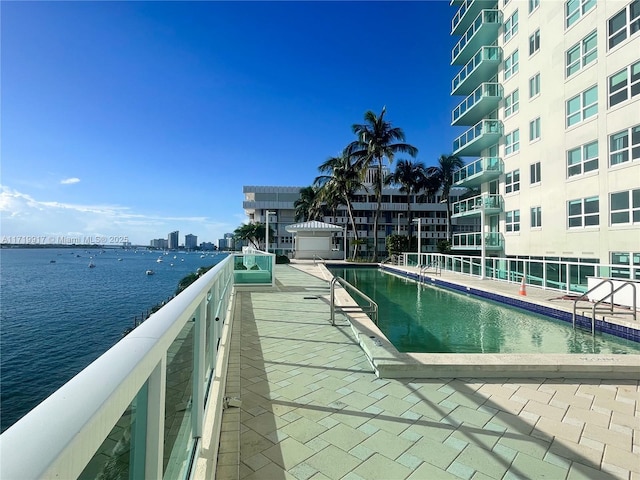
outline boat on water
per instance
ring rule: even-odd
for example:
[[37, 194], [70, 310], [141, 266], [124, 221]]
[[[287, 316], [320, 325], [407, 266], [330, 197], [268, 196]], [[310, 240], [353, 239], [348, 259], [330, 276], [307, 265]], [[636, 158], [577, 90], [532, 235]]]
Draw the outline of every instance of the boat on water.
[[91, 260], [88, 265], [88, 268], [95, 268], [95, 265]]
[[153, 270], [149, 269], [150, 270], [146, 270], [145, 274], [148, 275], [154, 275], [155, 272]]
[[163, 261], [162, 257], [157, 257], [159, 258], [155, 261], [158, 263], [162, 263]]

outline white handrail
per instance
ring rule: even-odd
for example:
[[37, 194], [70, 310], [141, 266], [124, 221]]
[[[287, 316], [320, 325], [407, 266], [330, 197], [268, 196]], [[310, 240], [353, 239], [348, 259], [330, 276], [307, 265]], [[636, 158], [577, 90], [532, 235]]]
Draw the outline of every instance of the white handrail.
[[[167, 351], [189, 320], [204, 321], [206, 308], [216, 311], [219, 302], [228, 306], [231, 289], [226, 287], [233, 278], [233, 256], [229, 256], [219, 263], [35, 408], [0, 436], [0, 478], [12, 479], [59, 478], [77, 478], [92, 458], [141, 389], [148, 381], [147, 420], [146, 439], [145, 478], [161, 478], [163, 465], [164, 408]], [[215, 349], [215, 343], [210, 341], [210, 348]], [[195, 383], [205, 379], [193, 378]], [[212, 358], [209, 365], [216, 365]]]

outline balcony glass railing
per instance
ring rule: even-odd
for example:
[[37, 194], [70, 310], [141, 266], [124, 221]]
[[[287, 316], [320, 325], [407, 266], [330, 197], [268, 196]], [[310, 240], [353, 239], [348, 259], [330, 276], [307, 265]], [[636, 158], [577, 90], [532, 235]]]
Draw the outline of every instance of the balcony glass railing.
[[454, 140], [453, 145], [453, 149], [454, 153], [460, 150], [467, 145], [477, 140], [487, 134], [495, 134], [502, 135], [503, 131], [502, 121], [497, 120], [483, 120]]
[[501, 84], [493, 82], [487, 82], [482, 84], [461, 102], [452, 112], [452, 125], [462, 116], [479, 103], [482, 99], [492, 98], [498, 101], [503, 97], [503, 89]]
[[[452, 247], [459, 249], [478, 249], [482, 248], [482, 236], [481, 232], [472, 232], [470, 233], [454, 234], [452, 238]], [[484, 245], [486, 250], [487, 249], [495, 250], [504, 248], [504, 238], [502, 234], [498, 232], [492, 232], [484, 234], [485, 241]]]
[[[471, 20], [471, 15], [477, 15], [481, 9], [492, 9], [497, 7], [497, 0], [463, 0], [452, 21], [451, 33], [452, 35], [461, 33], [468, 28], [468, 24]], [[460, 5], [460, 2], [456, 3]]]
[[501, 196], [497, 194], [486, 194], [477, 196], [457, 202], [452, 205], [452, 215], [477, 214], [484, 212], [491, 211], [492, 213], [496, 211], [502, 211], [503, 204], [503, 200]]
[[456, 184], [464, 181], [469, 178], [482, 175], [483, 173], [490, 172], [498, 175], [503, 173], [504, 167], [502, 159], [498, 157], [482, 157], [454, 172], [453, 177], [453, 183]]
[[216, 383], [225, 378], [225, 371], [216, 371], [222, 353], [228, 354], [229, 329], [222, 328], [232, 311], [234, 277], [238, 274], [267, 272], [247, 283], [274, 285], [273, 272], [275, 255], [256, 252], [255, 254], [229, 255], [165, 305], [1, 435], [2, 455], [0, 478], [12, 479], [17, 478], [186, 478], [203, 434], [205, 408], [213, 412], [222, 409], [224, 386]]
[[[476, 53], [470, 60], [461, 70], [452, 81], [452, 96], [459, 89], [462, 83], [476, 71], [486, 62], [491, 64], [495, 69], [497, 73], [498, 66], [502, 59], [502, 48], [495, 46], [486, 46], [479, 49]], [[495, 74], [492, 67], [492, 74]]]
[[[492, 25], [495, 27], [492, 29], [497, 31], [502, 22], [502, 14], [500, 10], [496, 9], [488, 9], [486, 10], [482, 10], [454, 47], [452, 51], [451, 63], [454, 64], [463, 51], [471, 42], [474, 37], [480, 30], [483, 26]], [[492, 42], [487, 42], [488, 44]]]

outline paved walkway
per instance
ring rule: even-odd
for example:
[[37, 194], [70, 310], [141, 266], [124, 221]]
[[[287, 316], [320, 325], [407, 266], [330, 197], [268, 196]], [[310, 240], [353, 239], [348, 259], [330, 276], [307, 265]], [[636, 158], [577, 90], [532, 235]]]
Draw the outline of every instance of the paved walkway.
[[241, 397], [241, 408], [229, 407], [224, 413], [216, 478], [220, 480], [320, 479], [475, 479], [640, 479], [640, 381], [536, 380], [483, 379], [391, 380], [377, 378], [343, 318], [335, 328], [329, 325], [328, 282], [290, 266], [276, 266], [277, 291], [238, 292], [226, 395]]

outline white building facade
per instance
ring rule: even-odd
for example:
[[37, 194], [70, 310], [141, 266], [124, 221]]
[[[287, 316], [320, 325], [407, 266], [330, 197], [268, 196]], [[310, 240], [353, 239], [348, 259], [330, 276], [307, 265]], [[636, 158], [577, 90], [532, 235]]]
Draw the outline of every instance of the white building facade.
[[479, 188], [480, 196], [453, 204], [453, 215], [460, 223], [474, 225], [478, 233], [454, 235], [454, 250], [483, 250], [486, 255], [640, 266], [640, 1], [584, 0], [554, 1], [532, 0], [451, 0], [458, 9], [452, 20], [452, 33], [458, 40], [452, 51], [452, 64], [461, 66], [452, 83], [452, 93], [461, 100], [452, 113], [452, 125], [462, 127], [461, 134], [454, 140], [453, 154], [462, 157], [467, 165], [456, 174], [456, 186]]
[[[295, 203], [300, 197], [302, 187], [255, 186], [243, 186], [244, 199], [243, 206], [250, 222], [266, 223], [266, 211], [275, 212], [269, 215], [269, 225], [275, 232], [274, 238], [269, 238], [269, 252], [286, 253], [294, 250], [293, 235], [286, 231], [286, 227], [297, 222], [295, 218]], [[438, 241], [447, 239], [446, 205], [440, 202], [439, 195], [424, 202], [416, 202], [416, 198], [412, 195], [410, 207], [413, 220], [412, 235], [417, 237], [418, 227], [417, 219], [420, 218], [421, 247], [423, 252], [436, 252]], [[382, 205], [377, 233], [379, 254], [384, 257], [386, 251], [385, 238], [393, 234], [408, 235], [409, 231], [406, 196], [396, 188], [384, 188], [382, 194]], [[373, 218], [378, 204], [374, 193], [362, 190], [355, 197], [352, 204], [355, 222], [358, 230], [358, 238], [367, 242], [358, 249], [364, 254], [371, 254], [373, 246]], [[335, 214], [324, 216], [321, 221], [346, 228], [348, 242], [354, 237], [346, 207], [341, 205], [335, 210]], [[337, 232], [334, 237], [334, 248], [342, 250], [344, 247], [344, 232]], [[457, 195], [465, 190], [453, 188], [451, 202], [457, 201]]]

